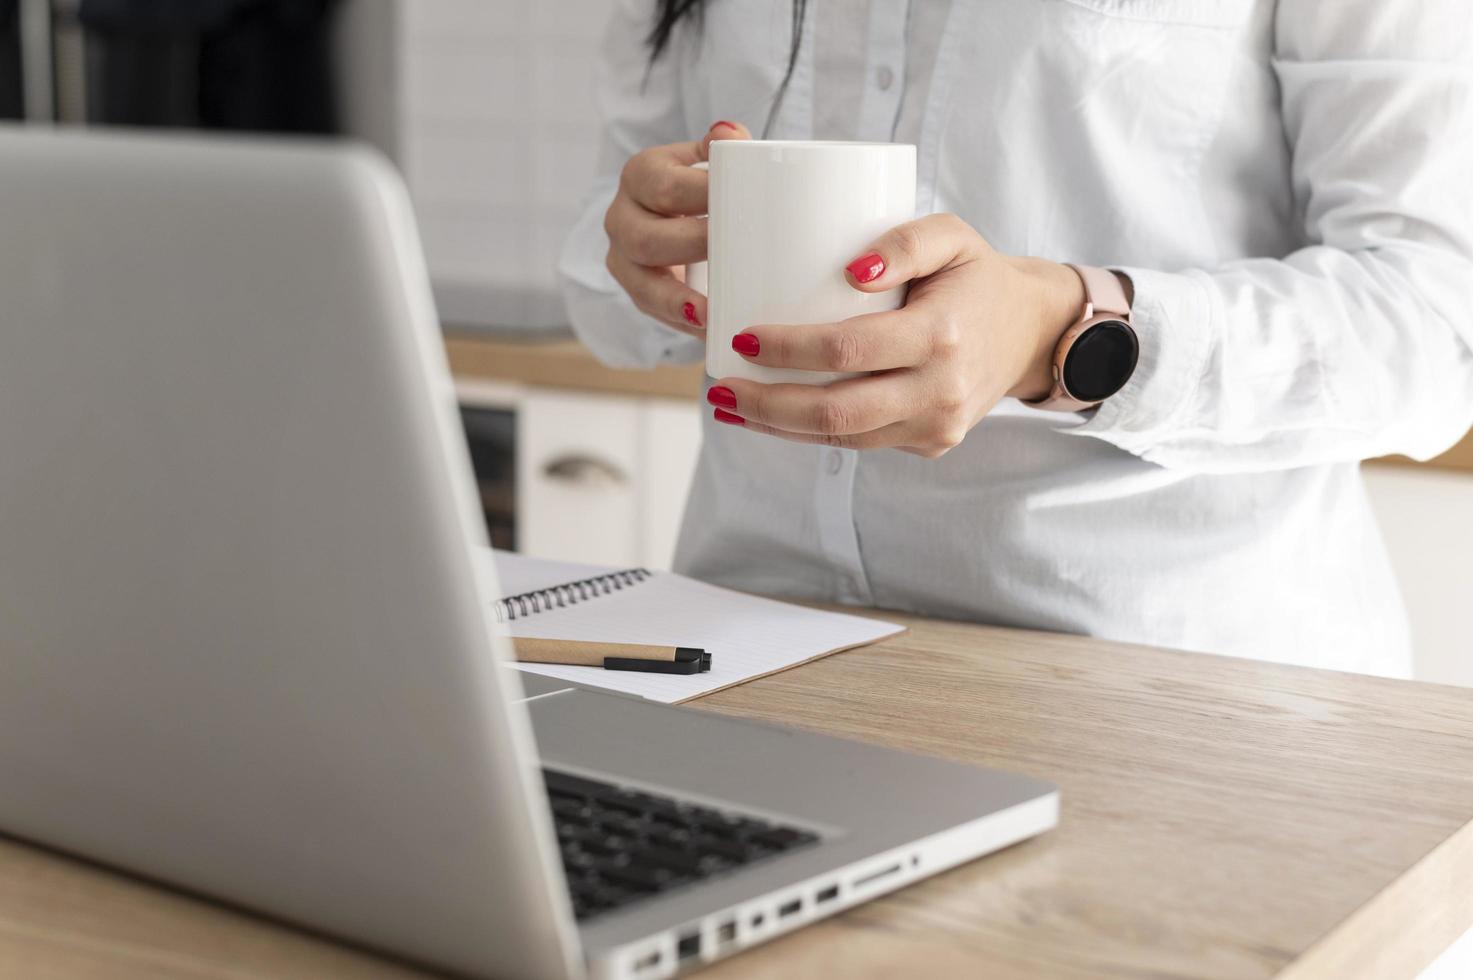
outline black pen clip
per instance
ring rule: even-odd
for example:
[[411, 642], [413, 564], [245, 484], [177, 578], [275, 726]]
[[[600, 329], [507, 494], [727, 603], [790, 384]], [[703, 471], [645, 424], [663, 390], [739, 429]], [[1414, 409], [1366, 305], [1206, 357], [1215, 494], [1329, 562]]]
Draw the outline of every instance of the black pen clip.
[[687, 661], [631, 658], [622, 658], [606, 657], [603, 661], [604, 669], [613, 670], [689, 675], [701, 672], [701, 662], [699, 658]]

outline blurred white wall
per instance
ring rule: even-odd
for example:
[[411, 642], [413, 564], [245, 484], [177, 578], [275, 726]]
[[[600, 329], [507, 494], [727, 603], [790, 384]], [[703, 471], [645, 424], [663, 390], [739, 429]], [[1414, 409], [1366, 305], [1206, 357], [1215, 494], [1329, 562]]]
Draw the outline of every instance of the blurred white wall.
[[338, 85], [343, 126], [349, 133], [376, 145], [396, 161], [400, 158], [399, 57], [397, 52], [400, 35], [398, 20], [400, 0], [347, 0], [341, 5], [333, 53], [338, 65]]
[[413, 198], [442, 315], [447, 320], [524, 328], [564, 323], [554, 275], [556, 255], [592, 174], [598, 119], [591, 92], [594, 56], [609, 8], [605, 0], [346, 0], [340, 36], [345, 118], [351, 131], [382, 146], [404, 171]]

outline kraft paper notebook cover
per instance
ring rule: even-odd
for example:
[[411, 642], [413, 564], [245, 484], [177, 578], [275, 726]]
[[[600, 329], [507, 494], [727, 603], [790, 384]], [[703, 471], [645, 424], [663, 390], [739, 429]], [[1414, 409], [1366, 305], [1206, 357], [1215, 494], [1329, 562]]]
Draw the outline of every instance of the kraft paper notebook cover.
[[712, 670], [689, 676], [619, 672], [593, 667], [518, 663], [519, 669], [668, 703], [679, 702], [903, 632], [905, 628], [892, 623], [803, 607], [714, 586], [673, 573], [559, 562], [486, 549], [483, 560], [494, 563], [501, 595], [492, 598], [501, 627], [511, 636], [569, 640], [700, 646], [712, 654]]

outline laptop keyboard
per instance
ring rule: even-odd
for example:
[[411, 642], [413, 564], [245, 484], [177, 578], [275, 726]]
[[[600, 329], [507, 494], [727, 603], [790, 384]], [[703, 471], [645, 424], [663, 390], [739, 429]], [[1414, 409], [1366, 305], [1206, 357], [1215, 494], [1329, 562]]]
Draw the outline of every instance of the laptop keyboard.
[[688, 885], [760, 860], [816, 843], [820, 837], [810, 831], [623, 788], [609, 783], [545, 769], [544, 776], [576, 918], [582, 920], [650, 896]]

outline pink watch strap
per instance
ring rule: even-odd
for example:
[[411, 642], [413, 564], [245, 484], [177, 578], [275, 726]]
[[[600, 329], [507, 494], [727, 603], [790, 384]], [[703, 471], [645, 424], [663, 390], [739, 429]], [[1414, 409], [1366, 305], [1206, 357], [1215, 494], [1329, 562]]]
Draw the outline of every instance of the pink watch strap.
[[1054, 382], [1052, 391], [1042, 399], [1024, 402], [1030, 406], [1042, 410], [1074, 412], [1092, 407], [1094, 403], [1080, 401], [1069, 394], [1062, 381], [1065, 360], [1074, 341], [1100, 319], [1117, 319], [1129, 322], [1131, 308], [1123, 287], [1115, 273], [1105, 268], [1068, 264], [1084, 282], [1085, 302], [1082, 317], [1061, 336], [1054, 353], [1053, 370]]
[[1082, 321], [1105, 314], [1113, 315], [1128, 322], [1131, 309], [1124, 290], [1117, 275], [1108, 269], [1070, 264], [1070, 268], [1078, 274], [1084, 283], [1086, 298], [1086, 306]]

